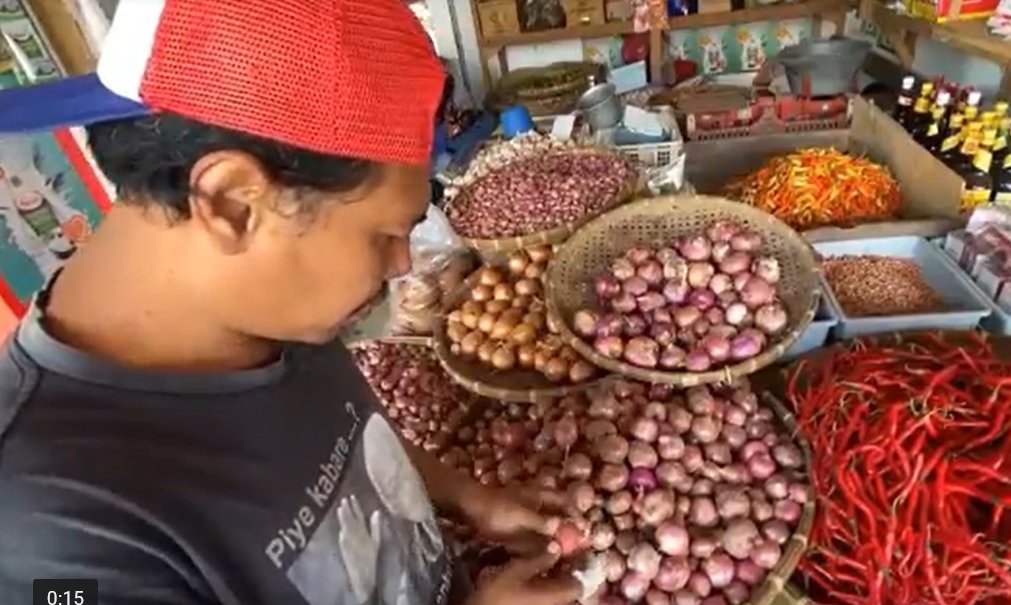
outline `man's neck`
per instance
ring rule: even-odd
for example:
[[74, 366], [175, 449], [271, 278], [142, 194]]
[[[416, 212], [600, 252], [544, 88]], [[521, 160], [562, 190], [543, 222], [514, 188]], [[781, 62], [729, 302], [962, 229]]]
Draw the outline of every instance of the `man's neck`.
[[200, 307], [200, 296], [190, 290], [184, 272], [193, 265], [187, 261], [183, 231], [137, 208], [119, 207], [111, 212], [93, 238], [68, 261], [52, 288], [45, 314], [45, 323], [49, 333], [66, 344], [129, 366], [188, 371], [235, 370], [261, 366], [276, 358], [278, 345], [240, 335], [215, 322], [213, 317]]

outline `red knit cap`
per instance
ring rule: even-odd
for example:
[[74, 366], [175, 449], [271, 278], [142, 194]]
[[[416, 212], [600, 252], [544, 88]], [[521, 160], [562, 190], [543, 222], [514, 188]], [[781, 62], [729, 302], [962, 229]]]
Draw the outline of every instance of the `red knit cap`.
[[[165, 0], [139, 90], [140, 99], [154, 110], [169, 110], [200, 121], [261, 136], [314, 151], [386, 162], [418, 164], [429, 162], [435, 115], [443, 88], [444, 72], [422, 27], [408, 7], [401, 0], [305, 0], [287, 3], [274, 0]], [[104, 82], [107, 74], [104, 64], [98, 72]]]

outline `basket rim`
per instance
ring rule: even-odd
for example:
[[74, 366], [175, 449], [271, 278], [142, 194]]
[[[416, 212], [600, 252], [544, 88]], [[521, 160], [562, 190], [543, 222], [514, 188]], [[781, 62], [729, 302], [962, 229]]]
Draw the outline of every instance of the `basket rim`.
[[[801, 518], [783, 549], [781, 558], [777, 564], [769, 573], [763, 582], [751, 595], [748, 602], [752, 605], [770, 605], [780, 594], [793, 588], [789, 581], [809, 545], [810, 537], [816, 514], [816, 498], [809, 498], [802, 508]], [[811, 483], [811, 462], [813, 458], [813, 451], [797, 425], [795, 417], [778, 397], [765, 390], [761, 395], [762, 403], [772, 408], [778, 419], [785, 427], [794, 443], [800, 447], [804, 461], [804, 469], [808, 483]]]
[[[599, 385], [610, 378], [606, 373], [599, 377], [579, 384], [559, 384], [548, 382], [547, 377], [543, 378], [543, 387], [535, 388], [510, 388], [490, 384], [475, 377], [456, 366], [452, 361], [458, 357], [451, 352], [449, 340], [446, 330], [447, 316], [450, 310], [461, 304], [469, 291], [474, 286], [483, 265], [465, 279], [463, 283], [450, 293], [436, 319], [431, 340], [431, 346], [442, 367], [454, 380], [468, 391], [487, 398], [510, 402], [529, 403], [536, 403], [583, 392]], [[502, 264], [492, 263], [497, 268]]]
[[350, 350], [364, 347], [375, 343], [400, 344], [433, 348], [433, 340], [431, 336], [413, 335], [385, 335], [383, 336], [361, 338], [345, 343], [345, 347]]
[[[453, 227], [458, 238], [464, 245], [481, 253], [506, 253], [531, 246], [560, 243], [590, 221], [632, 200], [641, 188], [642, 174], [638, 166], [625, 155], [613, 149], [597, 146], [583, 146], [573, 148], [551, 149], [544, 155], [565, 154], [588, 155], [607, 155], [621, 159], [630, 165], [630, 175], [609, 204], [597, 212], [589, 213], [574, 221], [561, 224], [553, 228], [521, 235], [492, 238], [471, 238], [460, 233]], [[460, 187], [459, 191], [452, 199], [447, 201], [445, 210], [447, 218], [454, 203], [478, 182], [499, 170], [513, 164], [511, 162], [491, 170], [469, 183]], [[529, 160], [537, 155], [533, 154], [519, 159], [517, 161]]]
[[[818, 282], [821, 273], [810, 244], [798, 233], [774, 216], [751, 206], [720, 197], [694, 194], [674, 194], [636, 200], [622, 206], [622, 212], [633, 213], [637, 210], [660, 204], [682, 206], [687, 203], [712, 207], [721, 206], [734, 213], [777, 224], [792, 247], [806, 258], [812, 287], [808, 293], [804, 312], [778, 340], [755, 357], [714, 370], [703, 372], [675, 372], [639, 367], [626, 362], [605, 357], [572, 331], [568, 321], [563, 317], [557, 298], [556, 282], [558, 262], [549, 263], [545, 280], [547, 313], [556, 323], [564, 341], [593, 364], [610, 372], [650, 383], [662, 383], [685, 387], [711, 383], [730, 382], [737, 377], [749, 375], [774, 363], [796, 342], [815, 316], [819, 301]], [[580, 232], [586, 233], [609, 226], [614, 220], [613, 209], [588, 221], [554, 253], [553, 261], [563, 257], [574, 249], [573, 242]]]

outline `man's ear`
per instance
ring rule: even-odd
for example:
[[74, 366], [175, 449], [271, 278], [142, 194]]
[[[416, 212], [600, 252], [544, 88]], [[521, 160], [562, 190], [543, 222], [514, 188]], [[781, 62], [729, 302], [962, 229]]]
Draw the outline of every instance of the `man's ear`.
[[226, 254], [237, 254], [246, 250], [252, 236], [263, 223], [265, 214], [271, 207], [270, 200], [276, 199], [278, 192], [261, 163], [249, 154], [232, 150], [224, 150], [204, 155], [194, 166], [190, 174], [190, 195], [189, 202], [191, 218], [210, 238], [214, 245]]

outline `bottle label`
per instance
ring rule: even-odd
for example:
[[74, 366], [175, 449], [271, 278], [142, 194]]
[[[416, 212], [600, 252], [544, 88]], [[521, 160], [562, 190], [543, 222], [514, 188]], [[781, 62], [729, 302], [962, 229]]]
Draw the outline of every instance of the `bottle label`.
[[1011, 191], [1000, 191], [994, 193], [994, 201], [1000, 203], [1007, 204], [1011, 203]]
[[989, 201], [991, 189], [983, 187], [967, 187], [962, 193], [960, 201], [963, 210], [969, 210], [974, 208]]
[[926, 135], [928, 137], [934, 137], [938, 135], [940, 129], [937, 122], [932, 122], [928, 128]]
[[908, 107], [913, 104], [913, 100], [911, 97], [900, 95], [897, 100], [898, 104], [901, 106]]
[[966, 139], [961, 148], [961, 153], [965, 155], [974, 155], [979, 147], [979, 142], [974, 138], [971, 137]]
[[998, 137], [995, 141], [992, 148], [993, 152], [1004, 150], [1007, 146], [1007, 137]]
[[973, 159], [972, 165], [976, 168], [985, 173], [989, 173], [992, 163], [992, 156], [990, 152], [985, 150], [978, 151]]
[[1005, 168], [1011, 168], [1011, 154], [1010, 154], [1006, 156], [1005, 157], [1002, 163], [1002, 167]]
[[948, 152], [954, 149], [958, 146], [959, 140], [959, 136], [956, 134], [946, 137], [942, 142], [940, 148], [941, 152]]
[[919, 113], [927, 113], [929, 110], [929, 99], [921, 97], [916, 100], [914, 107], [914, 112]]

